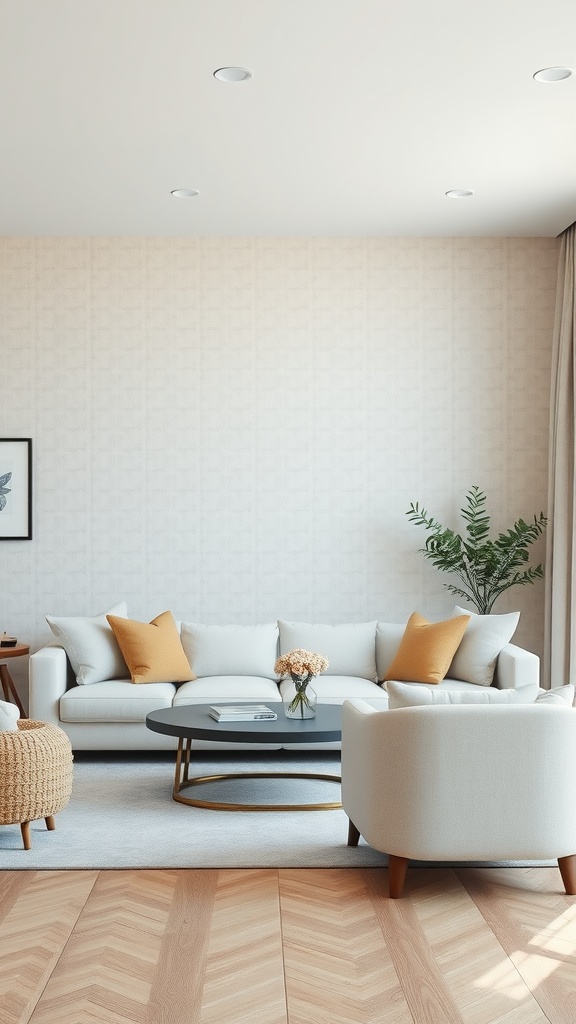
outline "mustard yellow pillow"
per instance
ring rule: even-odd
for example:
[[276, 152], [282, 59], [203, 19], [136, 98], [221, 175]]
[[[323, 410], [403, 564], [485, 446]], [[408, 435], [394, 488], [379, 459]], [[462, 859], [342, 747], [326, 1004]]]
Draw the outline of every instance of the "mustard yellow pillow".
[[181, 682], [195, 679], [182, 646], [176, 623], [170, 611], [166, 611], [158, 616], [149, 623], [145, 623], [112, 615], [106, 616], [118, 643], [131, 675], [132, 682], [136, 684], [154, 682]]
[[404, 634], [397, 652], [385, 675], [384, 680], [410, 681], [433, 684], [439, 683], [445, 676], [466, 629], [470, 616], [466, 615], [456, 616], [446, 621], [431, 623], [416, 612], [410, 616]]

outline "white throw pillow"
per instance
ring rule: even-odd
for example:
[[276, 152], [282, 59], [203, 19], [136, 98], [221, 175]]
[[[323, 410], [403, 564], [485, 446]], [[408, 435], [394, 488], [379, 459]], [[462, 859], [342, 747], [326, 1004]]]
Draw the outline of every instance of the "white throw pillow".
[[17, 731], [18, 728], [17, 723], [20, 717], [20, 713], [18, 707], [13, 703], [0, 700], [0, 731]]
[[540, 690], [534, 702], [560, 706], [567, 705], [572, 708], [574, 702], [575, 688], [573, 684], [568, 684], [548, 690]]
[[462, 640], [453, 659], [447, 674], [449, 678], [458, 679], [484, 686], [491, 686], [498, 656], [505, 645], [510, 641], [518, 624], [520, 613], [516, 612], [498, 615], [479, 615], [456, 605], [451, 616], [470, 615], [470, 619]]
[[295, 649], [301, 648], [325, 656], [330, 663], [324, 675], [355, 676], [376, 681], [375, 640], [377, 622], [330, 625], [279, 621], [280, 645], [280, 654], [284, 655]]
[[181, 626], [181, 641], [190, 665], [197, 678], [209, 676], [249, 676], [275, 679], [274, 666], [277, 654], [278, 631], [276, 623], [246, 626], [238, 625], [207, 625], [183, 622]]
[[107, 614], [127, 618], [127, 603], [122, 601], [105, 613], [92, 617], [61, 617], [45, 616], [52, 631], [67, 654], [79, 685], [85, 685], [108, 680], [129, 678], [130, 674], [113, 632], [106, 618]]
[[444, 689], [434, 684], [409, 683], [396, 681], [388, 681], [387, 688], [390, 710], [408, 707], [440, 705], [457, 705], [520, 704], [533, 703], [533, 696], [526, 696], [523, 691], [531, 689], [525, 686], [522, 690], [510, 689], [499, 690], [493, 687], [479, 687], [477, 691], [466, 690], [462, 691]]

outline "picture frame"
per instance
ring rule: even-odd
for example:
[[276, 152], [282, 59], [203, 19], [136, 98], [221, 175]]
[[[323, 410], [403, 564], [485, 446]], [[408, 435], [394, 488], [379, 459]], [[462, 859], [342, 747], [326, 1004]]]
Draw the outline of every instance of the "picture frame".
[[0, 438], [0, 540], [32, 540], [32, 438]]

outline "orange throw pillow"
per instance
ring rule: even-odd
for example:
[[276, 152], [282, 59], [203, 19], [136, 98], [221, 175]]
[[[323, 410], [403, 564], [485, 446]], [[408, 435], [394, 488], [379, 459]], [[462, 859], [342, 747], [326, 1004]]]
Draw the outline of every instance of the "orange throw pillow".
[[465, 632], [470, 616], [466, 615], [457, 616], [445, 621], [431, 623], [416, 612], [410, 616], [398, 650], [384, 677], [385, 681], [392, 680], [437, 684], [445, 678], [452, 660]]
[[136, 684], [154, 682], [180, 682], [192, 680], [196, 678], [190, 667], [182, 645], [176, 624], [170, 610], [158, 615], [150, 624], [111, 615], [106, 616], [115, 636], [131, 675], [132, 682]]

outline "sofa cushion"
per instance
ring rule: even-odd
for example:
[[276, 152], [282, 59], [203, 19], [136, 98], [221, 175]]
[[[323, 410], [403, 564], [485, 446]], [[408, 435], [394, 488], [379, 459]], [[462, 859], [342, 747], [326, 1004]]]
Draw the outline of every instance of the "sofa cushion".
[[280, 620], [278, 623], [280, 639], [280, 654], [284, 655], [295, 649], [300, 648], [323, 655], [329, 660], [329, 666], [323, 675], [360, 677], [374, 681], [376, 677], [375, 649], [376, 621], [372, 622], [332, 625], [300, 623]]
[[386, 623], [378, 621], [376, 631], [376, 659], [377, 677], [380, 681], [384, 680], [385, 673], [395, 657], [403, 637], [406, 627], [406, 623], [399, 624], [395, 623]]
[[281, 699], [277, 683], [273, 680], [261, 677], [224, 675], [218, 676], [199, 677], [192, 681], [182, 684], [178, 689], [173, 702], [175, 706], [194, 703], [217, 703], [229, 701], [236, 703], [244, 702], [249, 703], [262, 703], [279, 702]]
[[91, 617], [62, 617], [46, 616], [46, 620], [52, 631], [66, 652], [79, 685], [91, 684], [110, 679], [127, 678], [130, 674], [115, 636], [107, 620], [107, 614], [125, 618], [127, 614], [126, 602], [121, 601], [106, 613]]
[[189, 662], [195, 674], [199, 678], [209, 676], [247, 676], [275, 678], [274, 667], [277, 653], [278, 637], [277, 623], [244, 626], [240, 625], [206, 625], [188, 622], [183, 622], [181, 626], [181, 640]]
[[60, 699], [60, 721], [73, 723], [144, 722], [147, 714], [153, 711], [170, 707], [177, 689], [173, 683], [151, 683], [144, 687], [135, 686], [128, 680], [112, 680], [92, 684], [88, 687], [77, 686], [67, 691]]
[[540, 690], [535, 700], [535, 703], [542, 703], [551, 705], [566, 706], [572, 707], [574, 702], [575, 688], [573, 684], [569, 684], [547, 690]]
[[461, 640], [470, 617], [466, 615], [456, 617], [440, 622], [431, 623], [415, 611], [410, 617], [396, 655], [384, 675], [385, 680], [398, 680], [437, 684], [446, 676], [455, 652]]
[[401, 708], [428, 705], [511, 704], [524, 704], [533, 702], [533, 697], [527, 692], [530, 688], [499, 690], [493, 687], [480, 687], [476, 684], [469, 684], [469, 688], [465, 689], [446, 688], [435, 685], [424, 685], [420, 683], [389, 681], [387, 687], [390, 710]]
[[0, 700], [0, 731], [18, 731], [17, 721], [20, 719], [20, 713], [18, 707], [11, 702]]
[[181, 682], [194, 678], [183, 649], [179, 634], [171, 612], [167, 611], [162, 613], [149, 623], [144, 623], [110, 615], [106, 616], [116, 637], [130, 671], [132, 682], [138, 684], [161, 682]]
[[[328, 676], [324, 674], [313, 679], [310, 684], [316, 693], [319, 703], [326, 703], [341, 704], [345, 699], [359, 698], [367, 700], [374, 699], [386, 702], [386, 694], [377, 684], [370, 680], [355, 676]], [[280, 690], [283, 699], [289, 699], [295, 694], [295, 688], [292, 679], [288, 678], [281, 681]]]
[[520, 613], [479, 615], [466, 609], [456, 606], [451, 616], [469, 615], [470, 619], [448, 671], [449, 676], [485, 686], [490, 686], [493, 681], [497, 658], [503, 648], [511, 639], [518, 624]]

